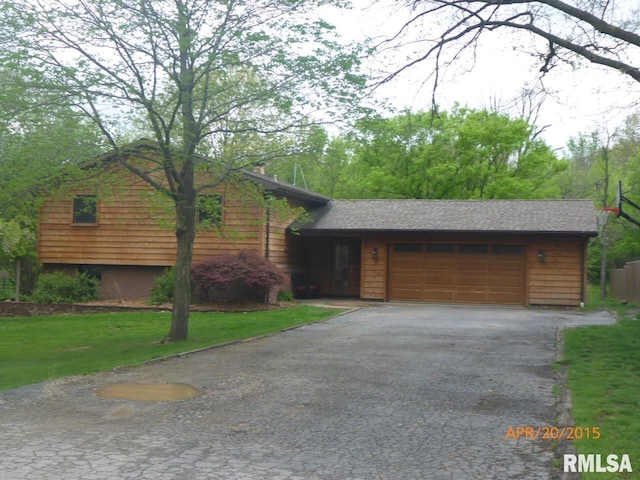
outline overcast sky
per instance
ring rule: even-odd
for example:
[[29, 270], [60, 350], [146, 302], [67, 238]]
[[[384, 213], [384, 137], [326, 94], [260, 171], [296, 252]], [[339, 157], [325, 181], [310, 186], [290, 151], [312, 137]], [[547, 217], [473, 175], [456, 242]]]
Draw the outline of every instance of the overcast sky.
[[[532, 87], [542, 81], [546, 89], [554, 94], [546, 97], [537, 122], [538, 126], [548, 125], [542, 137], [554, 148], [563, 148], [569, 138], [601, 128], [613, 131], [633, 109], [635, 100], [640, 98], [640, 84], [626, 80], [625, 76], [613, 70], [590, 65], [575, 70], [567, 66], [554, 68], [540, 80], [540, 62], [526, 52], [529, 40], [523, 36], [516, 37], [504, 30], [500, 33], [483, 36], [483, 46], [478, 50], [475, 64], [468, 58], [446, 71], [436, 95], [436, 101], [441, 108], [449, 109], [455, 102], [474, 108], [487, 108], [496, 103], [506, 107], [527, 87]], [[345, 38], [356, 40], [369, 36], [383, 37], [393, 35], [404, 22], [406, 15], [393, 0], [389, 0], [387, 6], [379, 2], [371, 6], [371, 0], [352, 0], [355, 8], [350, 12], [328, 14], [328, 18]], [[395, 108], [429, 109], [432, 101], [432, 85], [424, 82], [433, 70], [433, 65], [426, 62], [405, 72], [400, 78], [379, 90], [378, 95], [388, 99]], [[372, 59], [372, 68], [386, 67], [395, 62], [402, 65], [406, 52], [387, 52], [385, 56]], [[524, 51], [516, 51], [519, 44]]]

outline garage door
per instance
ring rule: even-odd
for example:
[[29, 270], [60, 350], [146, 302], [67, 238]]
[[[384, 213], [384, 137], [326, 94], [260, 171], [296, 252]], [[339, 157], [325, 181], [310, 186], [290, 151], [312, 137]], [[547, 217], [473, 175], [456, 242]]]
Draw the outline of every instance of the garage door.
[[405, 244], [390, 244], [389, 265], [389, 300], [412, 300], [438, 302], [501, 304], [525, 304], [525, 247], [517, 245], [451, 244]]

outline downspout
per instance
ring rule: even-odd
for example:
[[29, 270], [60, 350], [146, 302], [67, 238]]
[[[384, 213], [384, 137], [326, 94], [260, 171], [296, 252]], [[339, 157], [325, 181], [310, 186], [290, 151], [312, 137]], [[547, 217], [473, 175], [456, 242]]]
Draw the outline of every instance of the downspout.
[[270, 207], [267, 203], [266, 214], [266, 225], [265, 232], [266, 236], [265, 241], [265, 258], [269, 259], [270, 255]]
[[[268, 198], [267, 203], [265, 214], [265, 258], [269, 260], [270, 254], [270, 208]], [[269, 304], [270, 289], [268, 289], [264, 294], [263, 300], [265, 304]]]

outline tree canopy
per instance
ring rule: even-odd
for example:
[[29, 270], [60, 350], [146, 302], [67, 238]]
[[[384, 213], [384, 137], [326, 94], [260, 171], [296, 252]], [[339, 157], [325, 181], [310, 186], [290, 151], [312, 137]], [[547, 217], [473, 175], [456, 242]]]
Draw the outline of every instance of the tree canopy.
[[311, 188], [339, 198], [430, 198], [434, 199], [551, 198], [560, 196], [558, 185], [548, 181], [566, 168], [566, 162], [560, 161], [543, 141], [535, 138], [534, 127], [522, 119], [512, 119], [500, 113], [456, 107], [451, 111], [405, 112], [392, 117], [367, 117], [357, 122], [354, 130], [330, 141], [321, 157], [309, 163], [302, 163]]

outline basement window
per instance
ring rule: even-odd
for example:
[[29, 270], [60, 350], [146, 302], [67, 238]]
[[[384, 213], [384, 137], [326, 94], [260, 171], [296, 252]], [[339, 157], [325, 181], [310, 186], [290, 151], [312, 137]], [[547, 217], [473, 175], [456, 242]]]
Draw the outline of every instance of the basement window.
[[73, 224], [82, 225], [96, 225], [98, 217], [98, 200], [96, 195], [78, 195], [73, 200]]

